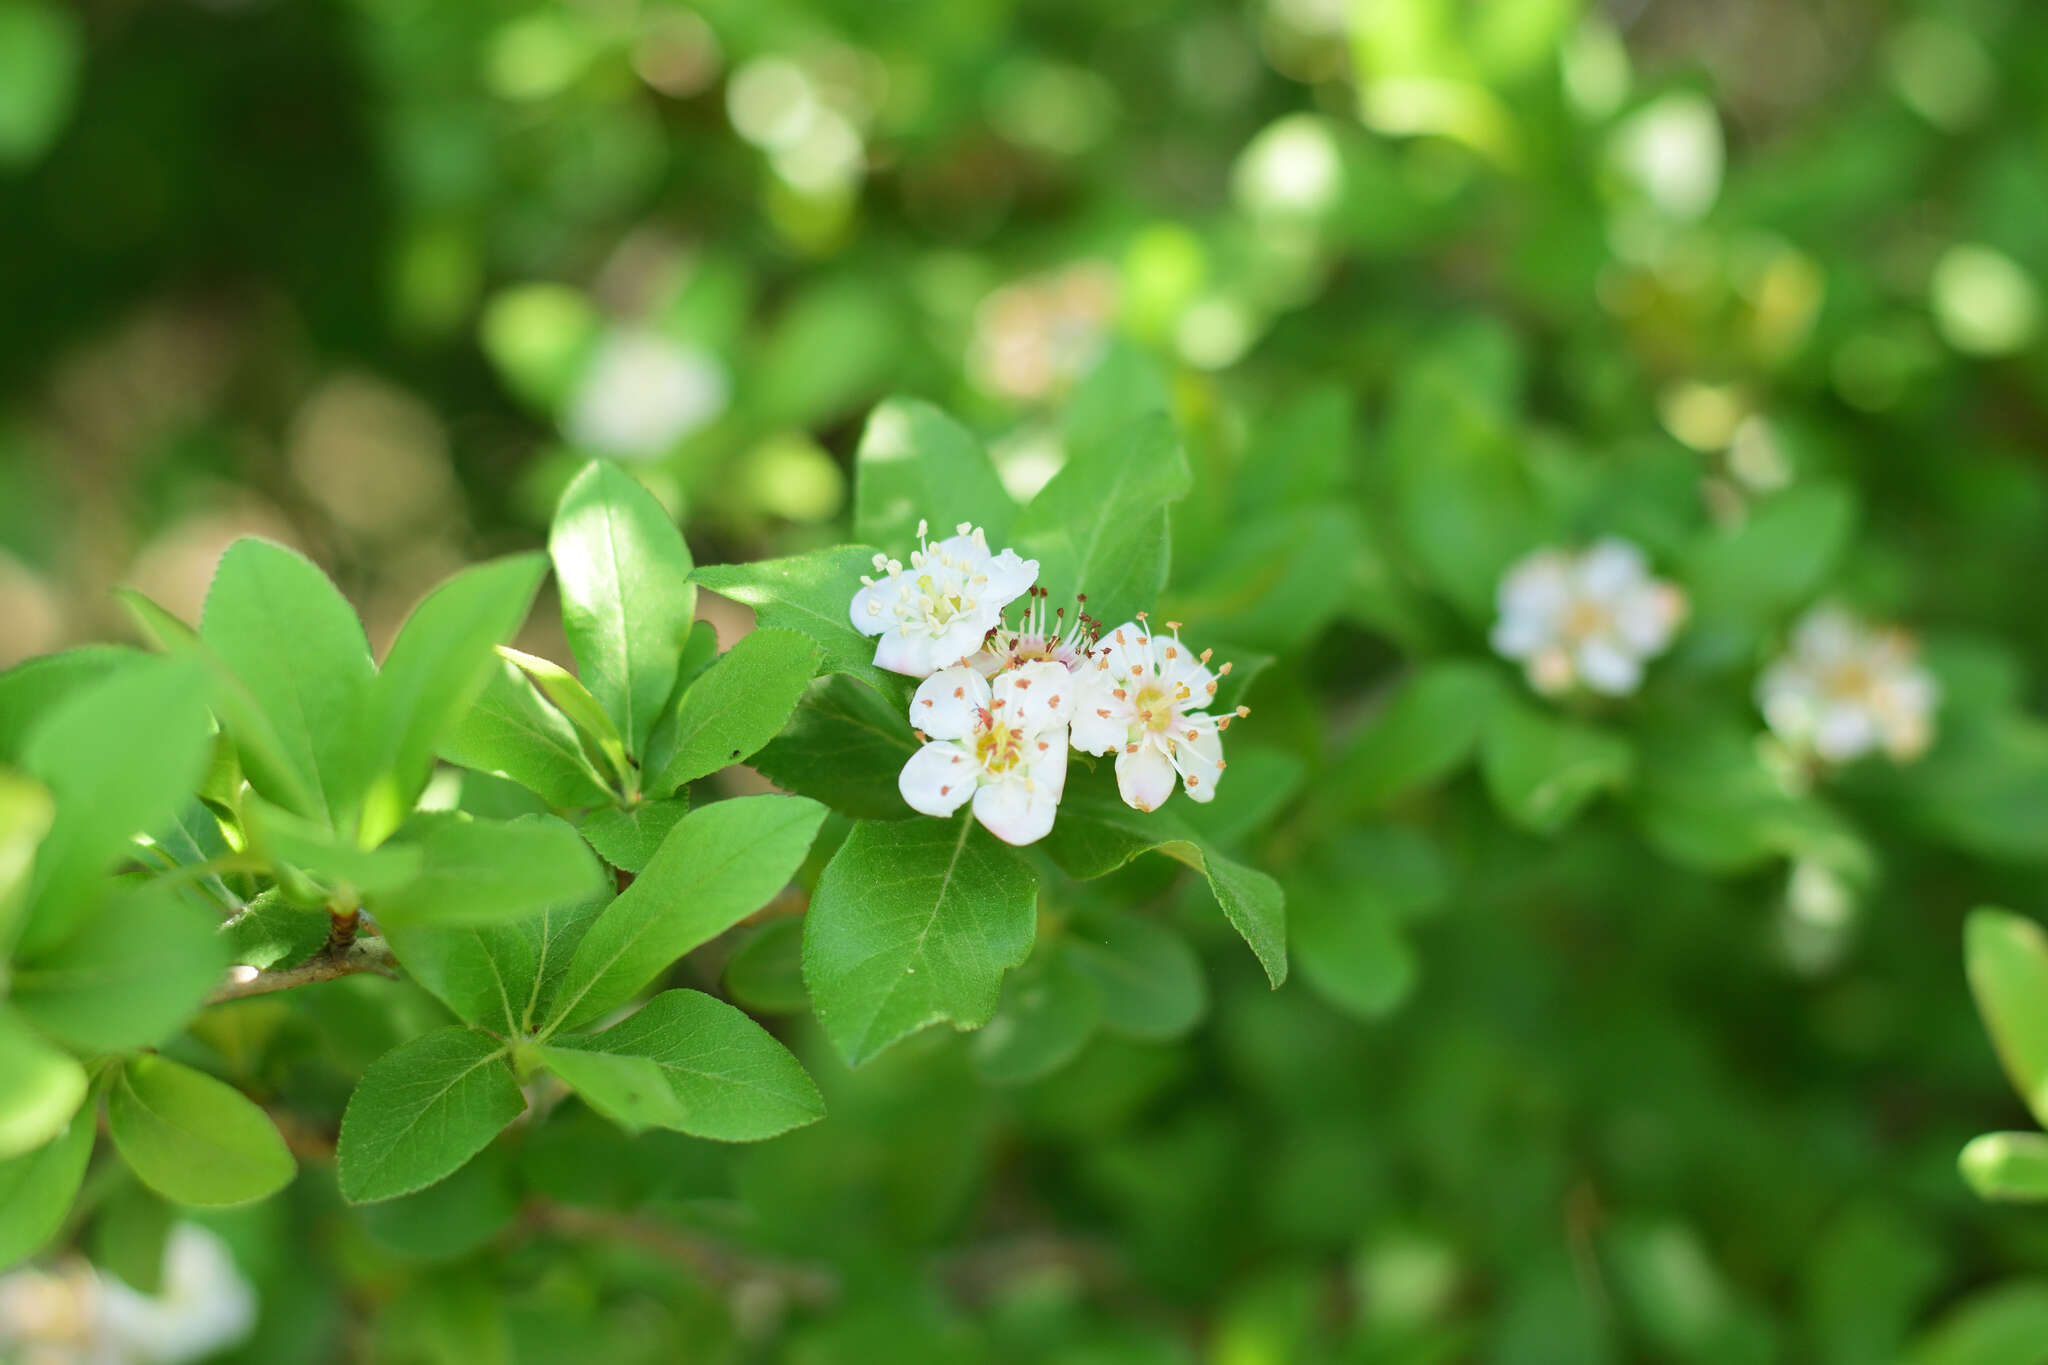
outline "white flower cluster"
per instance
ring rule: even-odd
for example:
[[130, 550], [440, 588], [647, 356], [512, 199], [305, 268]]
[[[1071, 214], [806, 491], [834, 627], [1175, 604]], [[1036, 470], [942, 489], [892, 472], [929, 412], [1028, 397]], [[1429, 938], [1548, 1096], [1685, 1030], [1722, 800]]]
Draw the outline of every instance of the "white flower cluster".
[[[1532, 688], [1549, 697], [1580, 689], [1613, 697], [1633, 693], [1640, 686], [1647, 661], [1666, 650], [1687, 615], [1686, 597], [1675, 585], [1652, 577], [1643, 551], [1627, 541], [1609, 536], [1579, 554], [1553, 547], [1537, 550], [1514, 565], [1503, 578], [1497, 594], [1498, 617], [1489, 638], [1496, 652], [1523, 665]], [[1828, 763], [1847, 762], [1879, 749], [1901, 763], [1919, 755], [1930, 744], [1938, 687], [1918, 662], [1915, 642], [1902, 630], [1873, 628], [1832, 605], [1811, 609], [1793, 628], [1789, 651], [1767, 667], [1757, 683], [1757, 702], [1769, 727], [1789, 744]]]
[[[1063, 608], [1047, 616], [1045, 590], [1035, 586], [1039, 565], [1006, 549], [992, 553], [981, 530], [963, 522], [952, 537], [930, 544], [923, 523], [909, 565], [877, 556], [878, 578], [865, 575], [849, 609], [854, 626], [877, 639], [875, 664], [923, 680], [911, 702], [910, 719], [923, 744], [902, 769], [898, 788], [911, 808], [944, 818], [971, 801], [974, 816], [995, 836], [1014, 845], [1031, 844], [1051, 831], [1064, 790], [1069, 748], [1096, 755], [1115, 753], [1119, 791], [1130, 806], [1148, 812], [1168, 801], [1178, 779], [1193, 800], [1211, 801], [1224, 766], [1220, 736], [1234, 716], [1207, 713], [1229, 664], [1209, 670], [1210, 651], [1194, 654], [1179, 640], [1177, 622], [1159, 636], [1143, 614], [1105, 633], [1078, 607], [1070, 623]], [[1014, 628], [1002, 613], [1020, 597], [1028, 603]]]
[[238, 1269], [225, 1242], [215, 1232], [191, 1223], [178, 1223], [171, 1228], [165, 1247], [161, 1287], [155, 1295], [142, 1295], [116, 1278], [77, 1260], [46, 1271], [28, 1267], [0, 1276], [0, 1360], [34, 1362], [90, 1362], [94, 1365], [128, 1365], [129, 1361], [167, 1365], [210, 1358], [246, 1339], [254, 1328], [258, 1304], [254, 1290]]

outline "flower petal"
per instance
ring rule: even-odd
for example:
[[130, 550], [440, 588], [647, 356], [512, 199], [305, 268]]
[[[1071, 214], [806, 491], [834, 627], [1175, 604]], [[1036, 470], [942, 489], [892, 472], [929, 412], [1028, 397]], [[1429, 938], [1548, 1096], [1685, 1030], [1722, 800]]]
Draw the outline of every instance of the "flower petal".
[[892, 575], [861, 587], [855, 594], [849, 607], [849, 618], [854, 627], [865, 635], [874, 636], [896, 627], [897, 620], [891, 608], [902, 590], [903, 582], [899, 576]]
[[921, 683], [913, 697], [909, 712], [912, 725], [936, 740], [965, 740], [975, 732], [980, 712], [989, 708], [990, 696], [988, 685], [976, 671], [963, 666], [954, 666], [937, 671]]
[[1115, 766], [1120, 794], [1127, 804], [1140, 811], [1153, 811], [1171, 797], [1176, 780], [1175, 768], [1160, 747], [1148, 739], [1132, 751], [1128, 747], [1118, 755]]
[[1074, 710], [1077, 691], [1073, 675], [1062, 665], [1047, 661], [1032, 661], [997, 675], [992, 688], [994, 700], [999, 703], [1003, 723], [1031, 734], [1048, 727], [1064, 725]]
[[1179, 716], [1171, 757], [1175, 768], [1181, 775], [1187, 794], [1194, 800], [1205, 803], [1214, 799], [1218, 783], [1225, 765], [1222, 755], [1221, 737], [1213, 718], [1204, 713]]
[[1502, 618], [1530, 617], [1546, 621], [1564, 610], [1572, 597], [1571, 560], [1560, 550], [1542, 550], [1531, 554], [1514, 565], [1503, 579], [1497, 594], [1497, 609]]
[[1812, 737], [1815, 753], [1832, 762], [1843, 762], [1860, 756], [1876, 745], [1879, 738], [1877, 719], [1866, 706], [1852, 703], [1836, 703], [1821, 709]]
[[1036, 583], [1040, 567], [1038, 561], [1023, 559], [1012, 550], [1006, 548], [989, 560], [979, 571], [987, 575], [987, 582], [978, 586], [977, 601], [993, 603], [998, 612]]
[[1618, 696], [1634, 692], [1640, 684], [1643, 670], [1639, 659], [1610, 639], [1597, 636], [1581, 642], [1575, 651], [1574, 659], [1580, 681], [1590, 690], [1607, 695]]
[[1094, 670], [1101, 679], [1112, 680], [1115, 686], [1126, 686], [1135, 680], [1143, 681], [1157, 674], [1157, 662], [1152, 645], [1151, 631], [1143, 622], [1130, 621], [1104, 633], [1092, 654]]
[[1052, 829], [1056, 815], [1060, 793], [1017, 777], [982, 785], [974, 794], [973, 814], [995, 837], [1013, 845], [1026, 845], [1041, 839]]
[[1595, 543], [1580, 556], [1577, 562], [1575, 575], [1580, 591], [1594, 599], [1610, 600], [1642, 584], [1648, 578], [1648, 563], [1642, 551], [1632, 543], [1615, 537], [1606, 537]]
[[1083, 692], [1075, 708], [1069, 732], [1072, 746], [1085, 753], [1104, 754], [1125, 744], [1135, 717], [1134, 709], [1128, 701], [1118, 702], [1104, 690], [1098, 694], [1091, 688]]
[[1639, 655], [1647, 656], [1662, 652], [1687, 613], [1684, 593], [1668, 583], [1649, 581], [1621, 594], [1610, 607], [1614, 631], [1626, 645]]
[[934, 741], [923, 746], [906, 763], [899, 776], [899, 790], [907, 804], [922, 814], [941, 817], [949, 816], [975, 792], [983, 773], [968, 748], [956, 742]]
[[878, 641], [874, 661], [876, 667], [908, 676], [922, 678], [927, 677], [939, 668], [958, 662], [958, 657], [946, 658], [941, 644], [922, 631], [906, 631], [899, 626], [884, 633]]

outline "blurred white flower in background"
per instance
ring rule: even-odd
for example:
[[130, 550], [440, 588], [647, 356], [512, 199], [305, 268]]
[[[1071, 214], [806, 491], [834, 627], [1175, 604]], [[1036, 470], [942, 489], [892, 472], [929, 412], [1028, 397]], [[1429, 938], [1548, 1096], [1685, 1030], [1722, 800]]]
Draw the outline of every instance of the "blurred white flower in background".
[[1103, 352], [1118, 305], [1118, 279], [1114, 267], [1090, 260], [1016, 283], [991, 293], [977, 309], [967, 367], [976, 382], [988, 392], [1013, 399], [1034, 400], [1058, 396], [1087, 372]]
[[257, 1297], [217, 1233], [183, 1222], [173, 1227], [167, 1240], [161, 1292], [147, 1296], [79, 1261], [57, 1270], [21, 1269], [0, 1277], [0, 1358], [26, 1365], [175, 1365], [212, 1356], [244, 1340], [255, 1326]]
[[604, 338], [589, 362], [564, 423], [569, 438], [591, 452], [623, 459], [655, 459], [669, 452], [676, 443], [718, 418], [729, 404], [730, 386], [726, 370], [716, 357], [703, 350], [646, 330], [619, 330]]
[[1790, 651], [1770, 665], [1758, 680], [1756, 699], [1770, 728], [1782, 738], [1830, 762], [1847, 762], [1880, 748], [1896, 761], [1908, 761], [1923, 752], [1932, 740], [1932, 714], [1938, 701], [1938, 686], [1918, 661], [1917, 642], [1903, 629], [1871, 627], [1838, 607], [1825, 605], [1810, 610], [1793, 629]]
[[1640, 685], [1644, 663], [1666, 648], [1688, 611], [1685, 596], [1675, 585], [1651, 577], [1644, 553], [1630, 542], [1609, 536], [1578, 555], [1556, 548], [1541, 549], [1515, 564], [1503, 579], [1497, 597], [1499, 617], [1491, 633], [1491, 645], [1504, 657], [1522, 662], [1532, 688], [1548, 696], [1564, 693], [1576, 686], [1607, 695], [1631, 694]]

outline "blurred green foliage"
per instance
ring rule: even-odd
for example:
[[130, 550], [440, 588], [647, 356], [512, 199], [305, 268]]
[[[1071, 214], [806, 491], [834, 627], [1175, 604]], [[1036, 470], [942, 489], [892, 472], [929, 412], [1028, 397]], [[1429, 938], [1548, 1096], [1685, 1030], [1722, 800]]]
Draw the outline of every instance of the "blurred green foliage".
[[[366, 976], [211, 1011], [124, 1082], [205, 1097], [210, 1072], [287, 1120], [302, 1174], [270, 1202], [195, 1216], [227, 1238], [263, 1307], [236, 1359], [1214, 1362], [2038, 1365], [2048, 1359], [2048, 1217], [1977, 1197], [1955, 1166], [1966, 1141], [1968, 1179], [2007, 1198], [2042, 1190], [2038, 1087], [2029, 1087], [2040, 1012], [2016, 948], [1988, 1040], [1965, 983], [1963, 915], [1980, 902], [2048, 916], [2048, 631], [2048, 346], [2048, 16], [2016, 0], [1897, 4], [1378, 0], [956, 0], [921, 6], [710, 0], [0, 0], [0, 584], [0, 659], [134, 632], [112, 603], [127, 584], [193, 621], [224, 546], [252, 530], [305, 547], [358, 604], [380, 656], [420, 591], [469, 559], [540, 544], [559, 496], [591, 454], [624, 459], [682, 523], [700, 566], [797, 555], [898, 524], [854, 495], [862, 419], [893, 392], [929, 400], [974, 428], [1020, 501], [1086, 445], [1091, 401], [1171, 408], [1193, 477], [1167, 521], [1116, 526], [1172, 548], [1167, 613], [1261, 657], [1224, 795], [1190, 835], [1281, 877], [1296, 978], [1275, 992], [1196, 878], [1155, 857], [1064, 890], [982, 1034], [929, 1031], [850, 1071], [809, 1012], [785, 920], [688, 971], [774, 1025], [819, 1083], [824, 1121], [748, 1148], [660, 1132], [629, 1139], [575, 1101], [418, 1195], [347, 1207], [326, 1157], [349, 1089], [379, 1055], [448, 1021], [421, 989]], [[1537, 698], [1485, 648], [1500, 575], [1529, 548], [1626, 535], [1690, 595], [1692, 619], [1635, 698], [1566, 708]], [[1913, 765], [1870, 760], [1817, 779], [1759, 738], [1751, 683], [1801, 609], [1830, 596], [1918, 630], [1943, 693], [1933, 749]], [[8, 1207], [140, 1288], [169, 1234], [165, 1205], [100, 1152], [77, 1214], [31, 1207], [91, 1150], [79, 1124], [0, 1167]], [[841, 677], [817, 688], [756, 766], [847, 816], [889, 797], [805, 757], [864, 724], [874, 694]], [[20, 991], [8, 1008], [86, 1048], [157, 1040], [162, 1009], [78, 1021]], [[199, 761], [165, 734], [104, 737], [150, 782], [184, 791]], [[4, 777], [0, 828], [42, 837], [41, 789]], [[174, 935], [164, 971], [203, 983], [219, 963]], [[37, 706], [95, 683], [94, 655], [70, 655]], [[16, 751], [32, 709], [17, 691], [0, 755], [64, 792]], [[567, 658], [543, 611], [520, 647]], [[43, 1242], [0, 1224], [0, 1261]]]

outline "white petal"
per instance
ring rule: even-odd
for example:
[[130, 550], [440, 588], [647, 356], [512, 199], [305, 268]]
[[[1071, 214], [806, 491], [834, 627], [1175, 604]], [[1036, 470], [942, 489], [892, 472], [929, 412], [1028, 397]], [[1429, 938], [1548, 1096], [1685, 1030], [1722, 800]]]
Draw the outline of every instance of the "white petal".
[[863, 586], [853, 597], [849, 610], [849, 617], [854, 627], [866, 635], [873, 636], [895, 627], [898, 622], [892, 608], [902, 589], [902, 580], [894, 575]]
[[949, 667], [963, 662], [980, 651], [990, 629], [1000, 621], [999, 608], [979, 609], [955, 618], [944, 632], [934, 640], [932, 647], [936, 667]]
[[1073, 747], [1085, 753], [1103, 754], [1122, 747], [1135, 720], [1135, 711], [1128, 701], [1118, 702], [1104, 690], [1098, 697], [1084, 692], [1076, 706], [1070, 728], [1070, 738]]
[[942, 646], [929, 635], [915, 630], [907, 633], [899, 627], [884, 633], [878, 640], [874, 661], [877, 667], [911, 677], [927, 677], [936, 670], [958, 662], [960, 656], [947, 657]]
[[1039, 561], [1022, 559], [1012, 550], [1005, 548], [979, 570], [987, 575], [987, 583], [976, 585], [977, 603], [992, 603], [998, 612], [1036, 583], [1039, 570]]
[[1029, 735], [1048, 727], [1063, 726], [1073, 713], [1077, 691], [1073, 675], [1063, 666], [1049, 661], [1032, 661], [1000, 674], [994, 681], [992, 688], [1004, 725], [1020, 728]]
[[1829, 606], [1821, 606], [1808, 611], [1794, 628], [1792, 641], [1794, 652], [1809, 664], [1822, 665], [1843, 658], [1857, 648], [1861, 632], [1854, 618], [1840, 608]]
[[1670, 584], [1651, 581], [1618, 596], [1611, 608], [1613, 626], [1617, 635], [1637, 654], [1647, 656], [1662, 652], [1684, 617], [1686, 608], [1684, 595]]
[[1181, 705], [1190, 709], [1202, 706], [1213, 694], [1212, 688], [1216, 681], [1216, 675], [1200, 661], [1199, 657], [1176, 639], [1170, 636], [1157, 639], [1155, 645], [1162, 677], [1169, 694]]
[[1512, 567], [1503, 579], [1497, 594], [1497, 606], [1501, 618], [1530, 617], [1548, 619], [1563, 611], [1569, 604], [1572, 595], [1571, 560], [1557, 550], [1543, 550], [1529, 555]]
[[965, 740], [973, 734], [979, 718], [978, 713], [987, 709], [990, 701], [989, 687], [980, 674], [967, 667], [955, 666], [935, 672], [918, 687], [910, 705], [910, 719], [913, 726], [937, 740]]
[[1014, 778], [984, 785], [975, 792], [973, 814], [995, 837], [1013, 845], [1027, 845], [1044, 837], [1052, 829], [1056, 816], [1060, 793], [1037, 784]]
[[1521, 612], [1502, 616], [1493, 627], [1489, 637], [1493, 650], [1507, 659], [1526, 659], [1556, 640], [1553, 617], [1535, 613]]
[[1069, 736], [1064, 727], [1054, 727], [1041, 732], [1029, 741], [1023, 767], [1032, 783], [1051, 792], [1055, 800], [1063, 793], [1068, 770]]
[[1575, 652], [1574, 659], [1580, 680], [1590, 690], [1608, 695], [1625, 695], [1636, 690], [1641, 681], [1642, 667], [1638, 658], [1609, 639], [1594, 637], [1581, 643]]
[[942, 817], [950, 815], [974, 793], [983, 775], [969, 748], [951, 741], [934, 741], [923, 746], [906, 763], [899, 776], [899, 791], [909, 806], [923, 814]]
[[1221, 738], [1212, 717], [1200, 713], [1181, 717], [1174, 736], [1175, 743], [1172, 757], [1175, 767], [1182, 777], [1186, 793], [1197, 802], [1213, 801], [1224, 766]]
[[1640, 585], [1648, 577], [1648, 565], [1642, 551], [1631, 542], [1608, 536], [1597, 542], [1578, 558], [1575, 577], [1582, 592], [1597, 599], [1611, 599]]
[[1143, 622], [1131, 621], [1104, 633], [1093, 653], [1093, 666], [1099, 678], [1112, 680], [1115, 686], [1129, 686], [1132, 682], [1147, 679], [1157, 672], [1150, 629]]
[[1158, 746], [1148, 740], [1140, 744], [1135, 753], [1127, 749], [1118, 755], [1115, 766], [1120, 794], [1127, 804], [1140, 811], [1154, 811], [1171, 796], [1176, 780], [1176, 773], [1171, 762]]
[[1875, 746], [1879, 738], [1876, 716], [1861, 704], [1838, 703], [1822, 709], [1813, 732], [1814, 749], [1820, 756], [1834, 762], [1844, 762], [1859, 756]]

